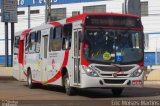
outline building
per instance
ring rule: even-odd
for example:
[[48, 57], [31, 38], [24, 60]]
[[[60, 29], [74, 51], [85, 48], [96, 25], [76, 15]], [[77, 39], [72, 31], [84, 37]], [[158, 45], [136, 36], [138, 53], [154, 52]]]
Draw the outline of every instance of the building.
[[[52, 0], [52, 20], [63, 19], [63, 18], [72, 16], [80, 13], [91, 12], [110, 12], [123, 13], [123, 4], [125, 0]], [[146, 36], [145, 39], [145, 52], [146, 50], [145, 59], [150, 63], [145, 63], [147, 64], [151, 64], [160, 63], [160, 61], [156, 59], [159, 57], [160, 59], [158, 51], [160, 51], [160, 42], [157, 41], [160, 40], [160, 20], [159, 22], [160, 14], [160, 1], [158, 0], [141, 0], [141, 12], [142, 20], [144, 27], [144, 31]], [[17, 10], [18, 16], [18, 23], [15, 24], [15, 30], [16, 32], [28, 28], [28, 6], [30, 6], [31, 20], [31, 27], [34, 27], [45, 23], [45, 0], [17, 0], [18, 2], [18, 12]], [[4, 55], [5, 50], [4, 41], [4, 23], [0, 22], [0, 55]], [[9, 29], [10, 31], [10, 27], [9, 25]], [[1, 15], [1, 10], [0, 13]]]

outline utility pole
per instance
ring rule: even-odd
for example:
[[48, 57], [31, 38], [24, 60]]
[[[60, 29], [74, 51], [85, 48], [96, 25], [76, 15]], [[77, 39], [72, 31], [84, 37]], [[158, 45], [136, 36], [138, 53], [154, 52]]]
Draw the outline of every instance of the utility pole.
[[30, 18], [30, 5], [28, 5], [28, 28], [30, 28], [30, 23], [31, 25]]
[[141, 16], [141, 0], [125, 0], [124, 4], [125, 2], [124, 6], [125, 8], [124, 9], [124, 13], [128, 14], [132, 14], [136, 15]]
[[8, 22], [5, 22], [5, 66], [8, 67]]
[[13, 49], [14, 33], [14, 28], [15, 30], [14, 25], [14, 23], [17, 23], [17, 0], [0, 0], [2, 1], [1, 5], [2, 19], [1, 21], [5, 23], [5, 65], [7, 68], [9, 64], [8, 63], [8, 23], [11, 23], [11, 67], [13, 64]]
[[45, 23], [52, 21], [51, 20], [51, 0], [46, 0], [45, 11]]
[[14, 46], [13, 48], [14, 42], [14, 38], [15, 26], [14, 22], [11, 22], [11, 67], [13, 67], [13, 57], [14, 53], [13, 55], [13, 50]]

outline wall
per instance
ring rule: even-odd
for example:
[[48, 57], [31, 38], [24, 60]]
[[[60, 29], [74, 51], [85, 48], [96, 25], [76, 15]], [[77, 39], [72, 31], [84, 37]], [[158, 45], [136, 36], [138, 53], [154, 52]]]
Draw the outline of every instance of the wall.
[[[160, 19], [159, 21], [160, 15], [160, 0], [140, 0], [143, 1], [148, 1], [149, 6], [148, 11], [149, 9], [149, 16], [146, 16], [142, 17], [142, 22], [144, 26], [144, 32], [149, 34], [150, 41], [149, 42], [149, 48], [146, 50], [144, 51], [149, 52], [155, 52], [155, 42], [153, 36], [157, 36], [158, 38], [155, 39], [159, 39], [160, 33]], [[122, 2], [123, 4], [124, 0], [119, 0], [103, 1], [99, 1], [95, 2], [93, 0], [59, 0], [59, 4], [61, 5], [52, 5], [52, 8], [67, 8], [67, 17], [73, 16], [72, 15], [72, 11], [80, 11], [80, 13], [83, 13], [83, 6], [96, 5], [106, 5], [106, 11], [109, 12], [115, 12], [122, 13]], [[35, 6], [40, 4], [36, 4], [32, 7], [31, 5], [31, 10], [35, 10], [39, 8], [40, 12], [39, 14], [31, 15], [31, 27], [34, 27], [43, 24], [45, 21], [45, 7], [43, 3], [43, 6]], [[22, 7], [17, 9], [19, 10], [17, 11], [25, 11], [25, 15], [19, 15], [18, 18], [18, 23], [15, 24], [15, 32], [20, 31], [25, 29], [28, 28], [27, 24], [28, 24], [27, 20], [28, 12], [28, 8], [26, 7]], [[4, 40], [4, 23], [1, 23], [0, 21], [0, 39], [2, 39]], [[0, 55], [4, 55], [4, 42], [5, 41], [0, 41]], [[75, 2], [79, 2], [81, 3], [72, 4], [68, 4], [67, 3], [72, 3]], [[65, 2], [66, 4], [60, 4], [63, 3], [61, 2]], [[11, 30], [10, 29], [10, 25], [9, 26], [9, 30]], [[93, 1], [93, 2], [88, 2], [89, 1]], [[11, 31], [9, 31], [9, 36], [10, 34], [10, 32]], [[82, 1], [86, 1], [86, 2], [82, 2]], [[39, 3], [39, 0], [35, 0], [38, 1]], [[19, 0], [20, 2], [21, 4], [21, 1]], [[20, 3], [19, 6], [21, 6]], [[25, 6], [27, 6], [26, 3]], [[158, 45], [160, 45], [159, 42]], [[33, 0], [32, 1], [33, 3]], [[156, 33], [158, 34], [155, 34]]]

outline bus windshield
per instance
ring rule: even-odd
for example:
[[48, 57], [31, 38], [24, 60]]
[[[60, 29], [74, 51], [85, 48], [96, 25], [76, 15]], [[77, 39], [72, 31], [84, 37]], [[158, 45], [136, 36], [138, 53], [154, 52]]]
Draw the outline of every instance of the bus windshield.
[[98, 63], [100, 62], [107, 63], [117, 63], [121, 64], [132, 63], [140, 61], [143, 59], [143, 46], [142, 33], [141, 31], [129, 30], [114, 30], [108, 29], [101, 28], [97, 29], [87, 29], [85, 32], [85, 41], [84, 52], [86, 59], [90, 61], [94, 61]]

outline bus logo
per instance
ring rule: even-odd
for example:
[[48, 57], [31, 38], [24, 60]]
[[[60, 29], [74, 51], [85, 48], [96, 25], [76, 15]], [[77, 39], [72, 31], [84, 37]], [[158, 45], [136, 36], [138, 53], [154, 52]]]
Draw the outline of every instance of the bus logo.
[[117, 73], [115, 73], [114, 72], [113, 77], [117, 77]]

